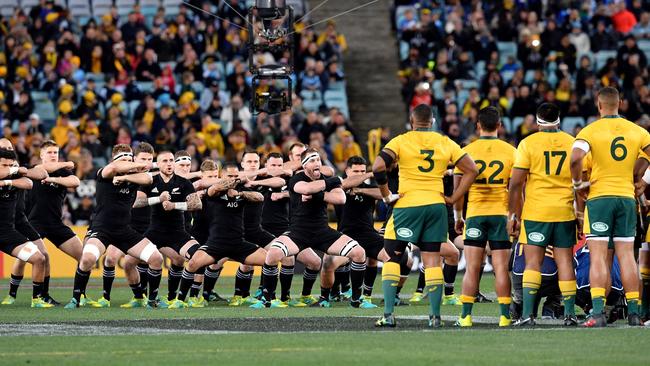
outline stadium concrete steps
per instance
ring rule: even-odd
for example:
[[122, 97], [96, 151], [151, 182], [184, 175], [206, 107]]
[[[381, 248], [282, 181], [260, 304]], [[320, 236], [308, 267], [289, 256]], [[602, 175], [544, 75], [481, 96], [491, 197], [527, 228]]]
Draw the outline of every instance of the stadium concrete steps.
[[[343, 56], [344, 70], [347, 80], [347, 91], [351, 122], [358, 131], [361, 139], [360, 144], [365, 155], [367, 151], [365, 144], [368, 131], [379, 126], [390, 126], [393, 136], [403, 132], [406, 120], [406, 109], [402, 101], [400, 92], [401, 86], [397, 77], [399, 63], [397, 45], [390, 26], [389, 16], [390, 1], [381, 0], [350, 13], [334, 18], [338, 31], [345, 35], [348, 43], [348, 52]], [[330, 0], [309, 15], [314, 23], [336, 15], [368, 2], [369, 0], [352, 1], [346, 0]], [[311, 10], [324, 0], [309, 0]], [[325, 22], [314, 27], [321, 32], [325, 27]]]

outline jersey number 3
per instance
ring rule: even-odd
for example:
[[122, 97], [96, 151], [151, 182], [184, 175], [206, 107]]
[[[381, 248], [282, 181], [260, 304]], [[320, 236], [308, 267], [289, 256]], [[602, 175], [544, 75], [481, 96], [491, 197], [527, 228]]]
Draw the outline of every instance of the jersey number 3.
[[422, 159], [428, 164], [425, 166], [418, 166], [419, 171], [424, 172], [422, 173], [427, 173], [432, 171], [434, 167], [434, 160], [432, 159], [434, 154], [434, 150], [428, 150], [422, 149], [424, 150], [420, 150], [420, 154], [427, 155]]

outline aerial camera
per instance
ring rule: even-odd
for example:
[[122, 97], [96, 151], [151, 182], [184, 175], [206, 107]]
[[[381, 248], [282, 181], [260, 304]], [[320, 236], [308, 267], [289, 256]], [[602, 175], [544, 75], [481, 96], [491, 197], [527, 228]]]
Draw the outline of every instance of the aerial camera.
[[[252, 113], [264, 112], [271, 114], [277, 114], [289, 109], [292, 104], [292, 74], [294, 70], [293, 50], [294, 46], [293, 26], [294, 18], [293, 8], [286, 5], [285, 0], [256, 0], [254, 6], [249, 9], [249, 31], [248, 48], [249, 70], [253, 75], [252, 90], [253, 94]], [[255, 54], [262, 53], [282, 54], [286, 49], [290, 51], [286, 63], [265, 64], [255, 65]], [[261, 21], [261, 30], [254, 29], [255, 17]], [[273, 86], [267, 89], [263, 89], [262, 80]]]

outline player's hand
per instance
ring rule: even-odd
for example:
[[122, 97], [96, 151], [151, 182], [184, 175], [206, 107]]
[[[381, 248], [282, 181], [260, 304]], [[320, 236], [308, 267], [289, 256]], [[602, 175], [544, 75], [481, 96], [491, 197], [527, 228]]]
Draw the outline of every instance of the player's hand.
[[165, 211], [170, 211], [174, 209], [175, 207], [174, 203], [173, 203], [170, 201], [164, 201], [163, 203], [162, 201], [162, 206]]
[[44, 184], [56, 184], [55, 179], [56, 181], [56, 177], [49, 177], [48, 175], [48, 177], [42, 180], [41, 183]]
[[453, 200], [451, 196], [445, 196], [443, 195], [444, 200], [447, 206], [448, 205], [453, 205], [456, 201], [457, 200]]
[[160, 195], [160, 201], [162, 202], [166, 202], [171, 200], [171, 196], [169, 192], [167, 191], [163, 191]]
[[68, 161], [64, 163], [64, 169], [66, 169], [71, 170], [75, 168], [75, 166], [74, 162], [70, 161]]
[[507, 230], [510, 236], [513, 237], [517, 238], [519, 236], [520, 230], [520, 222], [516, 218], [512, 218], [508, 220], [507, 225]]
[[460, 218], [455, 221], [455, 229], [456, 233], [460, 235], [463, 233], [464, 225], [465, 222], [464, 219]]
[[[117, 186], [118, 185], [119, 185], [124, 182], [123, 181], [122, 176], [114, 176], [113, 179], [113, 184]], [[49, 179], [51, 178], [48, 178], [45, 180]]]
[[278, 192], [275, 192], [271, 194], [271, 200], [273, 201], [277, 201], [282, 199], [283, 198], [283, 194]]
[[383, 198], [383, 202], [387, 205], [394, 205], [402, 196], [403, 198], [403, 194], [398, 194], [392, 193], [388, 196]]
[[24, 167], [19, 167], [17, 173], [19, 175], [24, 176], [28, 174], [28, 169]]
[[637, 182], [634, 183], [635, 189], [635, 193], [636, 197], [638, 197], [642, 195], [645, 191], [647, 187], [647, 185], [642, 179]]
[[311, 200], [312, 199], [312, 195], [302, 195], [302, 202], [306, 202]]
[[232, 198], [235, 197], [240, 196], [241, 194], [240, 192], [234, 189], [228, 189], [227, 194], [227, 196]]
[[584, 232], [584, 213], [582, 212], [576, 212], [576, 223], [578, 235], [582, 235]]

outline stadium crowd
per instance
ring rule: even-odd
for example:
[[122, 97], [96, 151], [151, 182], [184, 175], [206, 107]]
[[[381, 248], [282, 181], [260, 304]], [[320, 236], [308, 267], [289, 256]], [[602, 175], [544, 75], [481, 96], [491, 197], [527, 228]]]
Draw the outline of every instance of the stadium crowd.
[[[84, 224], [92, 210], [95, 172], [109, 160], [111, 147], [120, 143], [135, 146], [140, 142], [150, 142], [156, 149], [187, 150], [193, 157], [195, 171], [207, 156], [216, 161], [240, 161], [244, 150], [252, 147], [262, 153], [285, 152], [293, 142], [300, 141], [320, 150], [324, 161], [333, 167], [342, 167], [349, 156], [361, 154], [357, 134], [349, 124], [341, 59], [347, 48], [346, 38], [337, 31], [335, 22], [328, 22], [321, 33], [310, 27], [303, 1], [297, 1], [296, 46], [294, 53], [296, 75], [292, 111], [275, 116], [251, 115], [251, 74], [248, 69], [246, 17], [251, 1], [191, 1], [188, 6], [178, 1], [109, 2], [109, 8], [100, 8], [107, 1], [43, 0], [31, 7], [12, 5], [13, 12], [2, 19], [2, 51], [0, 55], [0, 115], [3, 136], [14, 142], [21, 166], [31, 166], [38, 160], [40, 143], [51, 137], [61, 148], [62, 158], [76, 162], [76, 174], [83, 182], [65, 210], [69, 223]], [[255, 55], [265, 63], [286, 62], [289, 55], [267, 53]], [[79, 3], [93, 6], [94, 17], [79, 16]], [[332, 94], [341, 97], [332, 101], [324, 97]]]
[[544, 102], [556, 103], [561, 109], [562, 129], [574, 135], [598, 117], [595, 101], [596, 90], [607, 85], [622, 90], [623, 100], [620, 113], [630, 120], [650, 128], [650, 97], [648, 65], [650, 54], [650, 4], [646, 1], [498, 1], [494, 2], [411, 0], [395, 0], [392, 24], [399, 42], [400, 62], [399, 78], [402, 85], [402, 97], [409, 110], [421, 103], [435, 106], [440, 128], [456, 142], [465, 143], [476, 138], [475, 126], [479, 109], [489, 106], [495, 106], [505, 118], [500, 137], [516, 143], [537, 130], [534, 119], [535, 107]]

